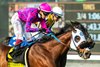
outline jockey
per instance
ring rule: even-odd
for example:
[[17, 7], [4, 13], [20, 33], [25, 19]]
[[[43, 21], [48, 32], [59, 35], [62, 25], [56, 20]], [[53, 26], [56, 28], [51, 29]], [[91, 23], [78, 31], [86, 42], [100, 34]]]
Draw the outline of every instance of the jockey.
[[16, 37], [15, 47], [16, 46], [17, 46], [22, 43], [23, 39], [23, 36], [25, 36], [27, 40], [27, 41], [31, 41], [31, 37], [32, 37], [30, 32], [36, 32], [40, 30], [39, 28], [32, 28], [31, 26], [33, 22], [35, 25], [36, 22], [40, 22], [42, 29], [45, 29], [46, 33], [49, 33], [51, 31], [47, 28], [46, 24], [46, 20], [45, 19], [49, 14], [51, 11], [51, 6], [47, 3], [41, 3], [39, 7], [40, 8], [26, 8], [19, 10], [12, 16], [11, 21], [12, 24], [14, 29], [14, 33]]
[[49, 14], [47, 19], [47, 23], [46, 23], [48, 28], [50, 28], [51, 30], [51, 28], [54, 24], [56, 22], [60, 19], [62, 18], [63, 14], [63, 12], [61, 8], [59, 7], [55, 7], [52, 9], [52, 13]]

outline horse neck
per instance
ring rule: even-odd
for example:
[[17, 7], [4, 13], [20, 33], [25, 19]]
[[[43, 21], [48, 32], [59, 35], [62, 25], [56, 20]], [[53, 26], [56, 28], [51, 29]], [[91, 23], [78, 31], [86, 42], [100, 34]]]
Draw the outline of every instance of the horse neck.
[[3, 44], [4, 43], [0, 43], [0, 55], [4, 54], [5, 56], [6, 54], [11, 47], [8, 46]]
[[51, 53], [53, 58], [56, 59], [58, 58], [56, 57], [58, 57], [67, 50], [69, 49], [70, 45], [71, 36], [71, 32], [71, 31], [64, 34], [62, 34], [62, 35], [58, 37], [60, 41], [64, 43], [65, 45], [62, 44], [56, 41], [57, 40], [52, 40], [48, 42], [43, 44], [44, 47]]

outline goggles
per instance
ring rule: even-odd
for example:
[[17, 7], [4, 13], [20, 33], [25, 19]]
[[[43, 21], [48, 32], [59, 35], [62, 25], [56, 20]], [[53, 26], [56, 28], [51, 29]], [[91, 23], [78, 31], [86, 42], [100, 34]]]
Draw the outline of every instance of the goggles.
[[43, 12], [43, 13], [46, 17], [49, 13], [50, 12]]
[[53, 14], [59, 19], [62, 17], [56, 14]]

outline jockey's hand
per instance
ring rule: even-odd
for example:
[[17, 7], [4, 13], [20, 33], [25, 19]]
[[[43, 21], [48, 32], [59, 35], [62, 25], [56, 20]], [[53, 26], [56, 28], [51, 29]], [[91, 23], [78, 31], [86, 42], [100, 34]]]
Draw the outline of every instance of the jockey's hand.
[[46, 29], [46, 32], [47, 34], [52, 32], [51, 31], [50, 29]]
[[41, 32], [43, 32], [47, 34], [51, 32], [51, 30], [47, 29], [49, 28], [45, 29], [43, 28], [38, 30]]

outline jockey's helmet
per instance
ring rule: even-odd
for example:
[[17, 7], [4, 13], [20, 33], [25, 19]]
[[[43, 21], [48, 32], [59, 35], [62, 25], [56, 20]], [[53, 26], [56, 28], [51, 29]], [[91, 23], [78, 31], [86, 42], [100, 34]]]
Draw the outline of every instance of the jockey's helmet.
[[63, 12], [61, 8], [59, 7], [54, 7], [52, 10], [53, 13], [61, 17], [63, 16]]
[[40, 4], [39, 9], [45, 12], [51, 12], [51, 6], [47, 3], [45, 2]]

